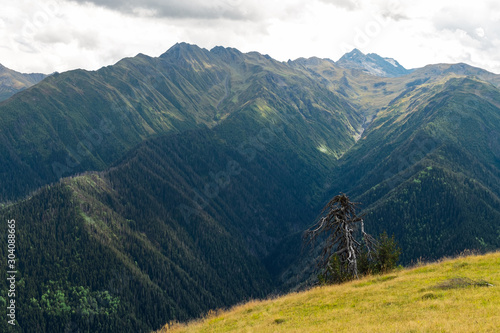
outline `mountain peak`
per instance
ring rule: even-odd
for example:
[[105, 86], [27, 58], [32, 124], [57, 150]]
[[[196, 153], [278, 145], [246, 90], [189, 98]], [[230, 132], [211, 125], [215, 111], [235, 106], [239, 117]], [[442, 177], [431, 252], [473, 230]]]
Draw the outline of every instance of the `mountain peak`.
[[355, 48], [350, 52], [346, 53], [341, 59], [345, 57], [346, 58], [363, 57], [365, 57], [365, 54], [363, 52], [356, 48]]
[[238, 59], [242, 56], [242, 52], [241, 52], [237, 49], [229, 47], [218, 46], [214, 46], [210, 51], [211, 54], [216, 55], [221, 59], [226, 62], [230, 62], [234, 61]]
[[190, 53], [198, 53], [202, 51], [206, 51], [207, 50], [203, 49], [196, 45], [183, 42], [179, 43], [176, 43], [160, 56], [160, 58], [165, 58], [171, 55], [174, 55], [178, 57]]
[[200, 47], [194, 44], [192, 44], [184, 42], [178, 42], [174, 44], [169, 50], [174, 49], [181, 49], [185, 50], [194, 49], [200, 49]]
[[316, 66], [322, 63], [323, 62], [327, 62], [334, 63], [333, 60], [327, 59], [323, 59], [318, 57], [314, 57], [306, 58], [303, 57], [293, 60], [289, 60], [288, 63], [291, 64], [298, 64], [304, 66], [310, 66], [308, 65]]
[[210, 52], [215, 53], [226, 53], [239, 54], [243, 54], [238, 49], [230, 47], [218, 46], [214, 46], [210, 51]]
[[384, 58], [374, 53], [365, 54], [356, 48], [342, 56], [336, 63], [340, 67], [360, 70], [376, 76], [387, 77], [393, 77], [402, 76], [410, 73], [412, 71], [406, 69], [398, 63], [395, 59], [389, 58]]

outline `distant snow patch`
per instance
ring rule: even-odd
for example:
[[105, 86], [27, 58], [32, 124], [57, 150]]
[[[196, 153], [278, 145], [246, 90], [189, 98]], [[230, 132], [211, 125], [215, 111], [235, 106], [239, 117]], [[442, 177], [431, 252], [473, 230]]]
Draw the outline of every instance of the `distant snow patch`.
[[376, 63], [364, 61], [362, 64], [365, 69], [370, 73], [376, 76], [385, 76], [386, 74], [386, 72], [381, 69]]
[[394, 59], [390, 58], [384, 58], [384, 60], [385, 60], [395, 67], [397, 67], [395, 68], [399, 67], [397, 63]]

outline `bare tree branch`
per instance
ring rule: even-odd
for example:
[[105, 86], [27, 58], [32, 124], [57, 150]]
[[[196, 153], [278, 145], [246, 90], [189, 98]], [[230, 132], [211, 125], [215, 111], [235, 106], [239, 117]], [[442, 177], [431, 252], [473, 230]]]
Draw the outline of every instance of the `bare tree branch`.
[[[305, 233], [305, 237], [310, 245], [321, 235], [326, 233], [327, 237], [325, 245], [322, 251], [322, 257], [318, 265], [327, 268], [333, 255], [338, 257], [342, 267], [347, 267], [347, 273], [353, 277], [358, 279], [358, 258], [361, 252], [362, 246], [366, 246], [369, 258], [371, 258], [371, 253], [376, 246], [376, 242], [373, 237], [366, 233], [364, 229], [364, 222], [362, 218], [357, 216], [355, 211], [358, 204], [350, 201], [346, 194], [341, 193], [330, 200], [322, 211], [323, 217]], [[362, 243], [354, 238], [354, 233], [358, 230], [358, 226], [361, 230]]]

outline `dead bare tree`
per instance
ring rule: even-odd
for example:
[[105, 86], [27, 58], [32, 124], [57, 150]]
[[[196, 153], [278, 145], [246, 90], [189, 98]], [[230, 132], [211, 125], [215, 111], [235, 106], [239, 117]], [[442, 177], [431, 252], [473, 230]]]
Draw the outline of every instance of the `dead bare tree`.
[[[327, 238], [322, 253], [322, 259], [319, 263], [319, 266], [327, 269], [331, 262], [332, 257], [336, 256], [340, 263], [340, 273], [345, 276], [349, 276], [352, 278], [358, 278], [358, 259], [364, 246], [369, 258], [376, 246], [376, 242], [373, 237], [366, 233], [364, 229], [364, 223], [362, 217], [357, 216], [355, 211], [358, 204], [350, 201], [347, 195], [341, 193], [333, 198], [323, 209], [322, 216], [316, 224], [306, 232], [305, 236], [310, 244], [321, 235], [327, 233]], [[355, 236], [357, 230], [360, 230], [361, 236], [361, 241], [358, 241]]]

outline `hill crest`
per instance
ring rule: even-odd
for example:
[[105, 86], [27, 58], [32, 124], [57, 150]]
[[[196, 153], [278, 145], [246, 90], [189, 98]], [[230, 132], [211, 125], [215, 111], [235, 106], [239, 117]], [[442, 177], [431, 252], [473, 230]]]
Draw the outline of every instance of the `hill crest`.
[[186, 324], [167, 325], [156, 333], [177, 332], [203, 332], [207, 331], [234, 332], [249, 330], [261, 332], [318, 332], [323, 331], [346, 332], [399, 332], [403, 331], [448, 332], [494, 332], [500, 325], [500, 320], [497, 314], [497, 305], [500, 298], [500, 273], [490, 268], [500, 266], [500, 252], [477, 256], [460, 257], [427, 264], [418, 264], [412, 268], [394, 271], [384, 275], [367, 277], [340, 285], [316, 287], [306, 291], [290, 294], [262, 301], [253, 301], [235, 307], [226, 311], [212, 311], [205, 318]]

